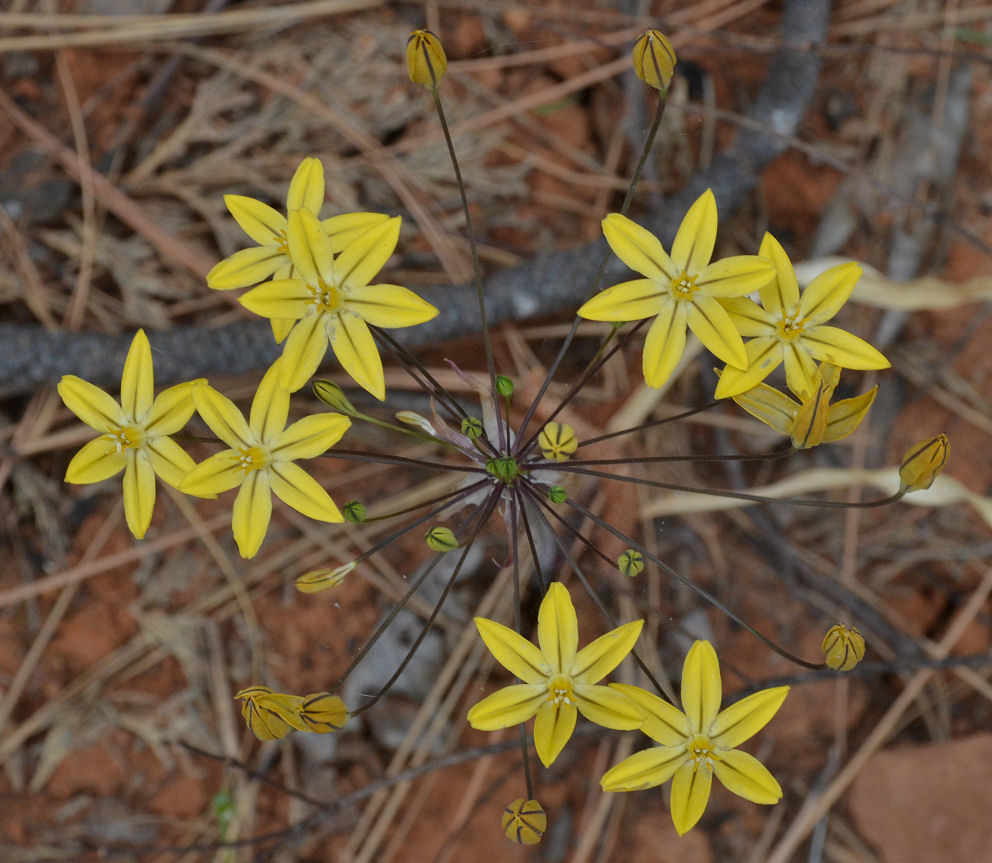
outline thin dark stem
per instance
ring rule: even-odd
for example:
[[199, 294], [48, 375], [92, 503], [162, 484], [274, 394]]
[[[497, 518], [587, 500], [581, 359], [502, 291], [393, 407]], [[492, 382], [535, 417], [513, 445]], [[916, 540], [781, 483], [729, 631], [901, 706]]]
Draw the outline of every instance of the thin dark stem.
[[375, 453], [356, 450], [342, 449], [331, 449], [318, 457], [364, 462], [371, 462], [390, 465], [401, 466], [424, 470], [444, 470], [465, 473], [485, 473], [484, 468], [472, 466], [466, 463], [448, 463], [423, 459], [415, 459], [399, 456], [385, 456]]
[[368, 524], [387, 520], [412, 513], [429, 506], [465, 496], [487, 484], [489, 480], [481, 479], [471, 485], [450, 491], [429, 500], [398, 510], [384, 514], [366, 517], [361, 523]]
[[[691, 455], [653, 456], [607, 459], [569, 459], [567, 463], [569, 467], [583, 467], [613, 465], [621, 465], [688, 462], [695, 463], [726, 462], [766, 462], [786, 458], [797, 452], [792, 447], [770, 453], [751, 455], [728, 454], [716, 455]], [[548, 461], [538, 462], [531, 461], [526, 463], [529, 469], [540, 468], [557, 469], [565, 463]]]
[[[521, 502], [518, 495], [514, 494], [510, 500], [510, 531], [514, 601], [514, 628], [517, 633], [522, 635], [521, 599], [518, 534], [516, 527], [520, 513]], [[527, 737], [523, 723], [519, 728], [522, 761], [528, 800], [534, 798], [532, 778], [529, 757]]]
[[546, 577], [541, 564], [535, 539], [526, 508], [523, 501], [518, 494], [519, 510], [533, 561], [537, 583], [542, 596], [546, 593], [550, 585], [550, 579]]
[[634, 433], [684, 419], [708, 410], [723, 403], [723, 400], [713, 400], [705, 405], [687, 410], [674, 415], [617, 431], [580, 441], [579, 448], [628, 434]]
[[[628, 211], [649, 153], [652, 147], [663, 116], [666, 104], [666, 94], [660, 96], [655, 115], [646, 139], [619, 212], [624, 216]], [[551, 383], [575, 336], [581, 319], [576, 316], [539, 390], [528, 409], [519, 428], [518, 437], [522, 436]], [[605, 249], [591, 283], [587, 296], [592, 296], [599, 288], [609, 257], [609, 249]]]

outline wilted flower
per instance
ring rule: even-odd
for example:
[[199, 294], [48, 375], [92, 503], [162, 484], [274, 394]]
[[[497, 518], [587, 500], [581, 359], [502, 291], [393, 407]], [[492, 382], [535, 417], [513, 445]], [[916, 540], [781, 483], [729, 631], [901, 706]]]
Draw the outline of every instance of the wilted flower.
[[825, 664], [830, 668], [841, 671], [847, 671], [853, 668], [864, 658], [866, 648], [864, 636], [854, 627], [837, 624], [829, 629], [822, 643]]
[[521, 797], [513, 801], [504, 809], [502, 817], [502, 827], [507, 838], [519, 845], [528, 846], [538, 844], [547, 828], [547, 816], [543, 808], [538, 801], [533, 799], [527, 800]]
[[439, 84], [447, 69], [447, 60], [441, 41], [431, 30], [420, 29], [413, 32], [408, 39], [406, 49], [406, 60], [408, 74], [412, 82], [434, 88]]
[[648, 29], [638, 38], [633, 47], [632, 57], [635, 74], [648, 85], [664, 93], [667, 89], [673, 75], [676, 62], [676, 54], [668, 38], [657, 29]]
[[911, 447], [904, 456], [899, 469], [901, 489], [903, 493], [928, 489], [942, 470], [949, 455], [949, 441], [946, 435], [942, 433], [936, 437], [918, 443]]
[[331, 568], [326, 568], [310, 571], [297, 578], [295, 582], [296, 589], [303, 593], [315, 593], [332, 588], [340, 584], [344, 579], [357, 565], [357, 561], [351, 561], [345, 564]]

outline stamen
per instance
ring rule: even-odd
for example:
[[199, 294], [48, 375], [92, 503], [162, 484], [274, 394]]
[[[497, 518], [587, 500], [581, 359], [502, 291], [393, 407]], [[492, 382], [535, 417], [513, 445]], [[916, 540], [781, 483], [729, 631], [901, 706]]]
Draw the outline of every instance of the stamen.
[[144, 441], [144, 437], [142, 429], [136, 426], [114, 426], [108, 431], [108, 436], [115, 447], [116, 453], [121, 453], [127, 449], [140, 447]]
[[696, 290], [696, 282], [697, 276], [690, 276], [683, 270], [679, 277], [671, 281], [671, 289], [672, 293], [676, 299], [690, 299]]

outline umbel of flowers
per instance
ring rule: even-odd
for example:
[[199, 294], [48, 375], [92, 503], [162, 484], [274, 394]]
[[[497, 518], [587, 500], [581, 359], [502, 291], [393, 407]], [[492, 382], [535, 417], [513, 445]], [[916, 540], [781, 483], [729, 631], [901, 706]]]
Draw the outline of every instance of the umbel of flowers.
[[[456, 525], [428, 524], [424, 540], [435, 556], [402, 600], [411, 597], [444, 553], [459, 556], [444, 598], [476, 538], [493, 516], [503, 519], [513, 550], [520, 544], [521, 526], [532, 544], [531, 518], [552, 529], [572, 530], [555, 507], [590, 516], [561, 483], [574, 471], [619, 483], [632, 478], [591, 470], [572, 427], [556, 418], [571, 397], [543, 412], [540, 430], [527, 429], [561, 357], [519, 426], [511, 426], [514, 383], [495, 368], [481, 272], [475, 271], [489, 381], [457, 371], [480, 396], [482, 419], [472, 415], [382, 331], [430, 321], [439, 311], [406, 288], [379, 279], [399, 240], [400, 217], [364, 212], [321, 218], [325, 189], [322, 163], [313, 156], [303, 159], [289, 183], [285, 214], [249, 196], [226, 195], [229, 212], [254, 244], [219, 262], [206, 277], [209, 289], [247, 290], [239, 299], [245, 308], [268, 319], [282, 354], [263, 375], [247, 415], [203, 378], [155, 392], [149, 339], [139, 329], [124, 362], [119, 399], [71, 374], [57, 388], [67, 407], [98, 434], [71, 459], [64, 479], [71, 483], [97, 483], [123, 472], [124, 513], [129, 529], [140, 540], [152, 524], [157, 477], [184, 493], [210, 498], [237, 489], [232, 508], [233, 537], [243, 558], [256, 556], [270, 527], [273, 495], [309, 518], [324, 522], [364, 521], [365, 504], [350, 500], [340, 510], [327, 490], [298, 462], [336, 454], [334, 448], [355, 423], [367, 422], [432, 443], [452, 459], [417, 462], [417, 466], [450, 470], [461, 481], [391, 538], [453, 512], [468, 511]], [[863, 340], [828, 323], [850, 296], [861, 270], [854, 262], [830, 269], [800, 292], [793, 267], [778, 241], [766, 234], [757, 254], [715, 258], [718, 215], [715, 196], [707, 189], [688, 210], [668, 253], [659, 239], [625, 215], [629, 201], [602, 221], [611, 252], [641, 277], [588, 293], [562, 349], [563, 356], [582, 319], [614, 323], [593, 362], [571, 391], [576, 392], [614, 353], [605, 349], [624, 323], [649, 320], [641, 352], [644, 381], [653, 388], [664, 385], [676, 370], [691, 330], [723, 365], [715, 390], [804, 449], [848, 436], [865, 417], [877, 390], [832, 402], [842, 369], [885, 369], [888, 360]], [[763, 690], [720, 710], [722, 687], [715, 648], [697, 640], [686, 657], [681, 683], [681, 709], [639, 686], [601, 682], [631, 656], [661, 693], [635, 649], [644, 621], [612, 625], [580, 649], [578, 619], [568, 587], [538, 571], [534, 580], [542, 595], [534, 644], [523, 630], [519, 608], [515, 627], [480, 617], [475, 621], [480, 637], [497, 661], [516, 679], [468, 709], [468, 723], [482, 731], [533, 723], [533, 745], [543, 766], [552, 766], [572, 735], [580, 716], [608, 730], [639, 730], [656, 743], [613, 766], [600, 780], [608, 793], [649, 788], [672, 780], [671, 813], [680, 835], [699, 822], [714, 778], [748, 801], [770, 805], [783, 797], [779, 784], [755, 758], [737, 748], [770, 721], [787, 694], [787, 686]], [[247, 727], [261, 741], [279, 740], [294, 731], [324, 733], [343, 728], [349, 716], [370, 709], [391, 684], [351, 712], [336, 692], [389, 624], [391, 617], [371, 636], [330, 691], [298, 696], [255, 683], [236, 693]], [[291, 394], [307, 384], [329, 349], [354, 383], [382, 402], [386, 395], [379, 341], [397, 351], [433, 400], [431, 418], [402, 410], [393, 422], [358, 412], [338, 386], [322, 381], [314, 390], [332, 409], [289, 421]], [[437, 36], [423, 29], [410, 36], [406, 55], [410, 79], [430, 90], [448, 144], [473, 251], [475, 232], [438, 92], [448, 64]], [[659, 94], [655, 120], [645, 145], [645, 157], [657, 131], [675, 64], [675, 52], [664, 34], [649, 29], [634, 44], [634, 71]], [[948, 442], [943, 435], [910, 448], [900, 468], [900, 490], [881, 504], [930, 486], [947, 460]], [[517, 844], [536, 844], [547, 827], [547, 815], [533, 793], [525, 737], [523, 759], [527, 793], [504, 808], [502, 829]], [[837, 624], [823, 641], [824, 665], [848, 671], [865, 655], [864, 638], [856, 628]], [[390, 542], [385, 539], [356, 558], [306, 573], [295, 581], [303, 595], [331, 589]], [[628, 536], [628, 548], [616, 560], [616, 570], [632, 579], [651, 564], [716, 602]], [[175, 439], [196, 413], [221, 446], [198, 465]], [[781, 364], [791, 397], [762, 381]], [[392, 680], [397, 678], [440, 611], [439, 602]], [[357, 455], [389, 464], [413, 463], [393, 454], [368, 451]], [[556, 538], [577, 579], [593, 594], [581, 568]], [[802, 665], [812, 667], [735, 618], [774, 649]], [[521, 589], [519, 554], [511, 555], [516, 591]], [[639, 324], [619, 337], [630, 342]]]

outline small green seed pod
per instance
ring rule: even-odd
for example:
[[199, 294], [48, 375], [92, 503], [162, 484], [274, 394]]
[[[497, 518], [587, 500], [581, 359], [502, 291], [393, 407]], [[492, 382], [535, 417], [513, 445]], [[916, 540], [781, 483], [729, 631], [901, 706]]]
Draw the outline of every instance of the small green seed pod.
[[567, 499], [567, 492], [562, 486], [551, 486], [548, 490], [548, 497], [551, 502], [557, 504], [564, 503]]
[[530, 846], [539, 843], [547, 828], [547, 818], [544, 808], [535, 800], [526, 800], [522, 797], [513, 801], [504, 809], [501, 822], [504, 832], [508, 839], [518, 845]]
[[442, 553], [450, 551], [459, 547], [459, 543], [451, 529], [443, 526], [434, 526], [428, 530], [425, 537], [428, 547], [433, 551]]
[[618, 557], [617, 562], [618, 570], [622, 574], [632, 578], [641, 573], [644, 569], [644, 563], [642, 554], [634, 549], [627, 549]]
[[574, 430], [570, 425], [554, 422], [548, 422], [538, 436], [538, 445], [546, 459], [550, 461], [561, 462], [567, 461], [576, 450], [579, 443], [575, 435]]
[[431, 30], [421, 29], [413, 32], [409, 37], [406, 48], [406, 58], [408, 74], [412, 82], [433, 88], [437, 87], [446, 72], [447, 62], [443, 47], [438, 37]]
[[942, 470], [949, 456], [949, 441], [945, 433], [936, 437], [916, 444], [907, 451], [899, 468], [899, 474], [902, 493], [928, 489]]
[[467, 416], [461, 422], [461, 431], [465, 436], [474, 441], [482, 435], [483, 431], [483, 424], [477, 417], [471, 416]]
[[822, 648], [825, 664], [830, 668], [841, 671], [848, 671], [857, 665], [865, 656], [866, 649], [864, 636], [854, 627], [849, 627], [841, 624], [837, 624], [829, 629], [823, 641]]

